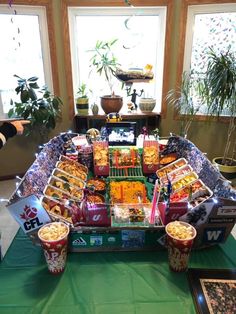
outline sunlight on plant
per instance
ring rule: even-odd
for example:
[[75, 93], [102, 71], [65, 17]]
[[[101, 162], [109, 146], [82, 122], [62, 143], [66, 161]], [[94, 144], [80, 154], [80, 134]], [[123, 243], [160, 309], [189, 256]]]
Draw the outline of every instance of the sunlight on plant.
[[180, 131], [180, 136], [186, 137], [193, 121], [194, 121], [195, 116], [199, 113], [201, 109], [202, 103], [198, 101], [197, 95], [197, 91], [199, 87], [199, 80], [193, 72], [189, 73], [184, 71], [182, 77], [181, 85], [175, 89], [170, 90], [167, 94], [166, 99], [169, 105], [173, 106], [177, 111], [180, 115], [181, 122]]
[[21, 118], [30, 120], [32, 122], [25, 127], [25, 135], [28, 135], [32, 133], [39, 134], [43, 138], [47, 137], [49, 131], [55, 128], [57, 122], [61, 117], [61, 108], [62, 102], [60, 98], [51, 94], [51, 93], [46, 86], [39, 87], [37, 82], [39, 77], [32, 77], [28, 79], [21, 78], [17, 75], [14, 75], [17, 79], [18, 86], [15, 88], [16, 94], [20, 96], [20, 101], [13, 101], [12, 98], [10, 104], [13, 108], [9, 109], [8, 115], [10, 118], [13, 117]]

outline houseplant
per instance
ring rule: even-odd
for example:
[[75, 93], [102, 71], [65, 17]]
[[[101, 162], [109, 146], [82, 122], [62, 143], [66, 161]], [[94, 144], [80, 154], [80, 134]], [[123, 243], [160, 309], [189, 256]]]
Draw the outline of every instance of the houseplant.
[[121, 96], [115, 95], [113, 88], [113, 79], [115, 78], [115, 74], [117, 67], [119, 64], [116, 57], [112, 51], [113, 46], [117, 41], [117, 39], [110, 41], [97, 41], [94, 49], [88, 51], [93, 53], [91, 60], [90, 58], [91, 63], [90, 67], [96, 71], [100, 75], [104, 77], [109, 87], [110, 91], [110, 95], [106, 95], [101, 97], [101, 106], [106, 114], [113, 112], [119, 112], [123, 104], [123, 100]]
[[202, 102], [206, 104], [208, 113], [212, 117], [217, 120], [219, 120], [221, 116], [229, 115], [229, 123], [223, 156], [214, 158], [213, 162], [217, 165], [222, 174], [228, 178], [233, 178], [236, 174], [236, 161], [235, 157], [236, 153], [236, 58], [230, 47], [226, 52], [217, 52], [210, 48], [207, 61], [207, 68], [201, 80], [201, 88], [199, 92]]
[[168, 104], [174, 107], [176, 111], [180, 116], [181, 123], [180, 126], [180, 135], [187, 138], [188, 132], [195, 117], [200, 110], [201, 106], [197, 98], [197, 104], [192, 102], [194, 97], [196, 99], [197, 92], [199, 88], [199, 81], [196, 75], [192, 72], [188, 73], [189, 72], [184, 71], [182, 75], [181, 85], [175, 89], [170, 90], [167, 94], [166, 99]]
[[76, 102], [76, 107], [79, 115], [87, 115], [88, 113], [89, 105], [89, 101], [87, 85], [84, 83], [82, 83], [79, 88], [76, 95], [77, 95]]
[[46, 86], [40, 87], [37, 82], [39, 77], [31, 77], [27, 79], [22, 78], [17, 75], [14, 75], [17, 79], [18, 86], [15, 88], [16, 94], [20, 96], [20, 101], [13, 101], [12, 98], [10, 103], [12, 107], [9, 111], [8, 114], [9, 117], [18, 117], [31, 120], [30, 124], [25, 126], [25, 135], [33, 134], [40, 134], [41, 139], [45, 140], [50, 130], [54, 129], [58, 120], [60, 119], [61, 115], [61, 108], [62, 102], [60, 98], [54, 95], [50, 92]]

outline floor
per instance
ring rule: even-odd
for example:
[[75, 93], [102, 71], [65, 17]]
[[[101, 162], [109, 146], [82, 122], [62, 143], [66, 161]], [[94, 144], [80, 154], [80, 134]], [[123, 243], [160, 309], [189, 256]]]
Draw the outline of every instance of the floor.
[[16, 187], [16, 183], [19, 182], [17, 179], [13, 179], [15, 180], [0, 181], [0, 247], [2, 255], [3, 256], [4, 256], [16, 233], [19, 228], [18, 224], [10, 214], [5, 206], [6, 204], [7, 203], [3, 201], [3, 199], [7, 199], [11, 196], [14, 191]]
[[[19, 228], [18, 224], [10, 214], [5, 206], [7, 202], [3, 202], [2, 199], [7, 199], [11, 196], [15, 189], [18, 181], [17, 179], [12, 179], [14, 180], [0, 181], [0, 247], [2, 254], [2, 256], [4, 256], [16, 233]], [[236, 240], [236, 224], [232, 230], [232, 234]]]

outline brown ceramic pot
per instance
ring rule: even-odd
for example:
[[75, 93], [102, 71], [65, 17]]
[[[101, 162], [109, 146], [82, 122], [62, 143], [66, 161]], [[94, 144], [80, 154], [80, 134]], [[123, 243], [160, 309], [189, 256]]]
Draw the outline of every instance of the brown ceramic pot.
[[121, 96], [113, 95], [106, 95], [101, 97], [101, 106], [104, 111], [106, 114], [114, 112], [119, 112], [122, 107], [123, 103], [123, 99]]

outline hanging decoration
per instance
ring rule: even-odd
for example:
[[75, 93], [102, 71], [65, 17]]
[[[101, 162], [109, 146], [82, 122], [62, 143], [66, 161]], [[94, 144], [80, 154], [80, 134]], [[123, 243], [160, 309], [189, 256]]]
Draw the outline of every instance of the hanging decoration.
[[[17, 48], [21, 46], [21, 44], [19, 40], [19, 38], [17, 41], [17, 36], [18, 38], [20, 33], [20, 29], [16, 24], [16, 30], [15, 34], [16, 33], [15, 35], [14, 33], [12, 38], [15, 43], [16, 41], [16, 45], [15, 50], [17, 50]], [[9, 0], [8, 2], [8, 6], [9, 8], [12, 12], [12, 16], [10, 20], [10, 21], [13, 25], [15, 21], [14, 20], [14, 16], [18, 15], [17, 14], [17, 11], [13, 8], [12, 3], [13, 5], [13, 0]]]
[[[125, 0], [125, 4], [127, 4], [129, 6], [133, 6], [129, 0]], [[11, 0], [11, 2], [12, 2], [12, 1]]]
[[[135, 14], [132, 14], [132, 15], [125, 19], [124, 24], [126, 30], [129, 31], [128, 35], [128, 39], [126, 39], [127, 43], [123, 44], [123, 48], [126, 49], [131, 49], [136, 47], [140, 44], [142, 40], [143, 34], [139, 32], [135, 32], [131, 30], [137, 26], [133, 23], [134, 24], [130, 26], [130, 22], [132, 21], [135, 16]], [[125, 0], [125, 4], [129, 5], [128, 6], [133, 8], [134, 7], [130, 1], [129, 0]]]

